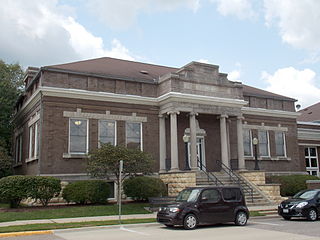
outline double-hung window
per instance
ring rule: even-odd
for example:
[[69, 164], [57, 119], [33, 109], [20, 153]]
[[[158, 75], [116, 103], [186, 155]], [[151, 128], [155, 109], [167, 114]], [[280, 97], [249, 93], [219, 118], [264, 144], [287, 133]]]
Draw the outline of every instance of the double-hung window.
[[22, 161], [22, 145], [23, 147], [22, 138], [22, 134], [20, 134], [16, 137], [15, 148], [15, 162], [18, 163]]
[[244, 129], [243, 132], [243, 136], [244, 152], [244, 156], [252, 156], [252, 139], [251, 130], [249, 129]]
[[281, 156], [285, 157], [286, 155], [285, 138], [285, 133], [283, 132], [275, 132], [275, 140], [276, 150], [276, 154], [277, 156]]
[[142, 150], [142, 123], [132, 122], [126, 122], [126, 144], [128, 148], [137, 148], [141, 150]]
[[29, 128], [29, 154], [28, 158], [31, 159], [32, 159], [34, 151], [34, 137], [33, 139], [34, 135], [34, 125], [31, 125]]
[[84, 154], [88, 153], [88, 120], [86, 119], [77, 119], [73, 118], [69, 120], [69, 153], [78, 154]]
[[267, 157], [269, 157], [270, 156], [269, 151], [269, 136], [268, 131], [264, 130], [259, 130], [258, 133], [259, 146], [259, 150], [260, 156]]
[[102, 120], [100, 120], [99, 123], [99, 147], [101, 143], [110, 143], [110, 144], [115, 146], [116, 144], [116, 121]]

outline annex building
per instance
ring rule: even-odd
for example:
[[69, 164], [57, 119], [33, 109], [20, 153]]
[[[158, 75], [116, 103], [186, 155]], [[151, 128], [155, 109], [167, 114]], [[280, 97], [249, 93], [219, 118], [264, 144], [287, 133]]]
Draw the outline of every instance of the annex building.
[[[151, 154], [156, 161], [155, 173], [160, 175], [169, 185], [176, 181], [181, 183], [176, 188], [196, 184], [199, 172], [216, 173], [229, 169], [247, 174], [255, 168], [255, 149], [256, 147], [260, 170], [265, 174], [279, 174], [304, 173], [308, 170], [310, 174], [319, 175], [319, 161], [317, 155], [320, 138], [307, 139], [315, 125], [304, 123], [300, 127], [297, 118], [300, 114], [296, 112], [294, 99], [251, 87], [238, 82], [229, 81], [226, 74], [219, 72], [219, 66], [196, 62], [192, 62], [180, 68], [176, 68], [104, 57], [96, 59], [28, 69], [25, 79], [25, 92], [19, 99], [16, 106], [15, 125], [15, 173], [20, 174], [54, 176], [69, 181], [88, 178], [86, 171], [86, 161], [88, 152], [103, 143], [121, 144], [130, 147], [138, 148]], [[318, 166], [311, 171], [306, 164], [306, 157], [315, 158]], [[258, 141], [257, 145], [252, 145], [255, 137]], [[305, 138], [299, 140], [299, 135]]]

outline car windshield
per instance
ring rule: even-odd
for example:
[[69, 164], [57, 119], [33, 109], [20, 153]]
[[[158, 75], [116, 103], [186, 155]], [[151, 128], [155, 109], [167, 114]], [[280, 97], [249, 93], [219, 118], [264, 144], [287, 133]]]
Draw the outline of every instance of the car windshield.
[[199, 195], [200, 191], [199, 189], [186, 189], [182, 191], [178, 194], [178, 195], [176, 199], [177, 202], [195, 202], [197, 199]]
[[293, 199], [311, 199], [319, 192], [315, 190], [309, 190], [308, 191], [304, 191], [298, 192], [295, 196], [294, 194]]

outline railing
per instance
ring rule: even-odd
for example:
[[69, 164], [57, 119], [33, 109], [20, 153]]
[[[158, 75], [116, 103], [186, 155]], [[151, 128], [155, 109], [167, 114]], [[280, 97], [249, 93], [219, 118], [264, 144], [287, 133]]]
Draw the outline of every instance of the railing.
[[220, 181], [212, 172], [208, 172], [206, 168], [199, 159], [197, 159], [198, 165], [201, 171], [206, 174], [207, 178], [208, 178], [208, 182], [213, 182], [216, 186], [223, 185], [224, 185], [223, 182]]
[[219, 160], [216, 161], [218, 162], [216, 163], [221, 164], [221, 168], [229, 177], [232, 182], [240, 186], [244, 192], [250, 195], [251, 197], [252, 202], [254, 201], [253, 198], [253, 188], [241, 178], [231, 169]]

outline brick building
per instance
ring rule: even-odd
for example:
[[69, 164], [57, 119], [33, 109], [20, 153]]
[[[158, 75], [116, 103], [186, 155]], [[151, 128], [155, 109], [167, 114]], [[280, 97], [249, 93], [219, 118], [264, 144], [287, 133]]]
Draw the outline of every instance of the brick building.
[[155, 172], [160, 173], [175, 173], [188, 172], [201, 169], [207, 172], [216, 172], [221, 170], [221, 165], [236, 170], [253, 170], [255, 161], [252, 139], [256, 137], [259, 141], [257, 146], [260, 169], [268, 173], [275, 174], [279, 173], [306, 172], [306, 162], [303, 156], [305, 146], [298, 145], [297, 120], [299, 114], [295, 110], [295, 99], [290, 98], [245, 85], [239, 82], [228, 81], [227, 74], [220, 73], [218, 66], [196, 62], [192, 62], [180, 68], [175, 68], [109, 58], [102, 58], [38, 68], [28, 68], [25, 80], [25, 94], [19, 98], [16, 106], [17, 110], [14, 120], [16, 125], [15, 134], [15, 173], [20, 174], [55, 176], [67, 180], [87, 178], [86, 170], [86, 158], [89, 151], [99, 146], [99, 142], [109, 142], [138, 148], [151, 154], [156, 160]]

